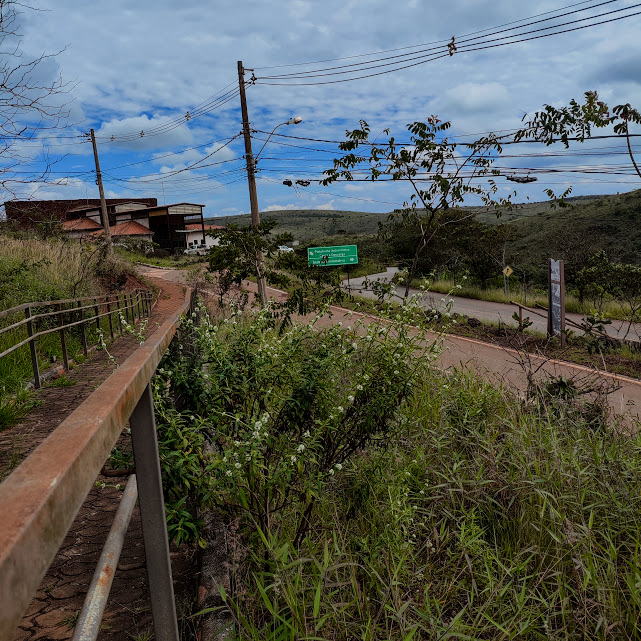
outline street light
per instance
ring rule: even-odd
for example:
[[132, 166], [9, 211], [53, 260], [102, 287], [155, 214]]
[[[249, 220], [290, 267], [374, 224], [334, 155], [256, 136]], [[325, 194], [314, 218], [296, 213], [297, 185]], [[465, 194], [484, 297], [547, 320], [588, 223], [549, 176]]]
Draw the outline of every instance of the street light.
[[256, 155], [254, 159], [257, 162], [258, 158], [274, 133], [278, 127], [285, 125], [298, 124], [303, 120], [301, 116], [296, 116], [289, 119], [288, 121], [281, 123], [274, 128], [263, 145], [260, 150]]

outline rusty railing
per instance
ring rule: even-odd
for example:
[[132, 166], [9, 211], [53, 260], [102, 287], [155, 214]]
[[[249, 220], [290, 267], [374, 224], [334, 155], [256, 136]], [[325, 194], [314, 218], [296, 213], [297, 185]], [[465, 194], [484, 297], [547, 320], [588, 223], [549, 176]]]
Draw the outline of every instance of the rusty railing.
[[115, 336], [115, 326], [116, 322], [121, 333], [123, 329], [123, 319], [128, 323], [135, 323], [137, 319], [151, 315], [152, 295], [148, 290], [136, 289], [135, 291], [91, 297], [26, 303], [0, 312], [0, 320], [24, 312], [24, 319], [0, 328], [0, 336], [21, 330], [26, 327], [27, 337], [16, 342], [0, 353], [0, 358], [7, 356], [29, 343], [30, 349], [35, 388], [40, 388], [41, 380], [37, 344], [37, 339], [53, 333], [59, 333], [64, 367], [69, 370], [69, 357], [66, 331], [79, 327], [83, 353], [87, 356], [89, 348], [86, 329], [88, 325], [95, 323], [98, 330], [102, 329], [101, 322], [103, 318], [107, 317], [109, 331], [112, 341]]
[[179, 309], [167, 320], [21, 463], [0, 486], [0, 512], [2, 519], [0, 530], [0, 639], [11, 639], [84, 501], [128, 421], [131, 429], [135, 474], [130, 477], [97, 567], [72, 638], [85, 641], [96, 638], [127, 527], [137, 496], [139, 503], [154, 627], [154, 638], [158, 641], [178, 641], [178, 626], [174, 598], [156, 430], [150, 380], [180, 325], [182, 315], [194, 308], [195, 294], [190, 291]]

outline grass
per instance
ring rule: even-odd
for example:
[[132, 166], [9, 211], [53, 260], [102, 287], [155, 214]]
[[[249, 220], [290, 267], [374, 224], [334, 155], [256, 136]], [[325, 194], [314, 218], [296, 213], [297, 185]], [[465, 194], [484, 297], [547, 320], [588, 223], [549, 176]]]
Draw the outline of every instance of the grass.
[[[231, 586], [223, 595], [235, 623], [234, 639], [399, 639], [633, 639], [641, 637], [641, 433], [620, 426], [597, 391], [584, 397], [575, 382], [548, 378], [521, 399], [464, 371], [439, 373], [426, 361], [404, 399], [394, 405], [394, 421], [387, 436], [368, 443], [326, 477], [313, 480], [302, 499], [294, 492], [261, 531], [247, 516], [254, 508], [250, 485], [238, 485], [238, 501], [227, 506], [238, 530], [231, 554]], [[276, 414], [266, 413], [241, 399], [230, 421], [215, 412], [190, 417], [191, 407], [179, 422], [181, 439], [198, 420], [211, 431], [215, 457], [209, 473], [218, 474], [237, 447], [253, 460], [263, 446], [270, 457], [279, 454], [278, 425], [290, 425], [294, 443], [281, 442], [300, 456], [268, 478], [270, 500], [286, 495], [296, 474], [303, 477], [325, 450], [313, 450], [315, 433], [326, 429], [328, 418], [319, 408], [335, 393], [346, 395], [363, 376], [341, 366], [339, 387], [312, 368], [313, 387], [297, 373], [301, 354], [297, 331], [272, 337], [268, 328], [262, 350], [278, 354], [255, 372], [259, 382], [244, 383], [249, 391], [269, 388], [269, 403], [282, 392], [285, 404]], [[206, 337], [222, 364], [211, 378], [171, 367], [178, 385], [198, 385], [197, 398], [220, 402], [220, 391], [243, 372], [242, 354], [228, 361], [224, 352], [242, 327], [236, 316]], [[345, 327], [302, 334], [304, 355], [314, 356], [320, 347], [328, 364], [343, 359], [354, 335]], [[296, 544], [301, 505], [312, 496], [316, 508], [308, 514], [307, 534]], [[379, 398], [367, 408], [388, 417], [386, 400]], [[246, 355], [258, 366], [262, 357], [251, 347]], [[259, 441], [252, 429], [266, 429], [266, 443]], [[417, 367], [422, 355], [412, 351], [411, 367]], [[358, 354], [373, 342], [366, 340], [354, 348]], [[341, 439], [339, 424], [327, 434]], [[401, 346], [390, 345], [393, 363]], [[237, 428], [248, 435], [233, 443]], [[296, 392], [282, 387], [290, 377]], [[195, 457], [192, 440], [185, 456]], [[178, 451], [164, 454], [179, 462]]]
[[[466, 298], [508, 304], [512, 301], [534, 308], [538, 304], [548, 307], [547, 293], [537, 289], [532, 293], [525, 295], [522, 288], [512, 289], [506, 294], [503, 288], [495, 287], [483, 288], [479, 286], [463, 283], [460, 289], [456, 289], [457, 285], [453, 280], [442, 279], [429, 282], [429, 291], [445, 294], [450, 294]], [[571, 294], [566, 294], [566, 312], [586, 315], [591, 312], [593, 307], [590, 302], [580, 303], [579, 299]], [[615, 301], [607, 301], [603, 307], [603, 314], [609, 319], [625, 319], [625, 312], [621, 305]], [[413, 282], [413, 287], [418, 288], [423, 284], [423, 280], [416, 278]], [[403, 288], [399, 285], [399, 290]]]
[[113, 249], [117, 256], [131, 263], [145, 263], [160, 267], [175, 269], [181, 269], [193, 266], [200, 263], [206, 262], [206, 257], [178, 255], [180, 256], [158, 257], [150, 256], [140, 253], [130, 251], [117, 247]]
[[[102, 295], [106, 289], [121, 289], [133, 273], [130, 263], [118, 257], [106, 258], [100, 247], [57, 238], [42, 240], [38, 238], [17, 238], [10, 236], [0, 236], [0, 309], [6, 309], [28, 302], [70, 299]], [[0, 359], [0, 385], [3, 395], [11, 394], [22, 388], [25, 382], [33, 378], [30, 349], [26, 344], [14, 352]], [[38, 339], [36, 343], [40, 370], [44, 371], [54, 362], [63, 361], [59, 334], [55, 332]], [[79, 327], [65, 331], [69, 358], [77, 360], [82, 353], [82, 342]], [[0, 335], [0, 353], [27, 337], [26, 325]], [[24, 319], [24, 312], [18, 312], [1, 320], [0, 327], [4, 327]], [[98, 341], [96, 325], [89, 325], [87, 329], [87, 339], [90, 345], [95, 345]], [[35, 331], [47, 328], [51, 318], [35, 324]], [[101, 321], [101, 331], [108, 335], [108, 321], [104, 317]], [[52, 311], [46, 307], [45, 312]]]

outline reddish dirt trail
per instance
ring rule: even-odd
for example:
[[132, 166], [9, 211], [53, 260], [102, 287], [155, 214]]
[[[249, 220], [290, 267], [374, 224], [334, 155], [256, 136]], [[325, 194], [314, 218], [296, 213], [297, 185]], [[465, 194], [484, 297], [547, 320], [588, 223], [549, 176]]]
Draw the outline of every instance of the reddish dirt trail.
[[[116, 512], [122, 492], [116, 485], [123, 487], [128, 477], [101, 476], [96, 480], [106, 487], [95, 486], [89, 493], [59, 551], [14, 636], [14, 641], [71, 638], [76, 614], [81, 608], [101, 551]], [[42, 441], [113, 372], [115, 366], [104, 351], [92, 352], [86, 361], [67, 374], [75, 382], [74, 386], [42, 389], [36, 394], [42, 403], [21, 423], [0, 434], [0, 470], [13, 467]], [[129, 639], [144, 634], [151, 629], [151, 614], [139, 510], [135, 507], [98, 638], [102, 641]], [[180, 284], [152, 278], [160, 293], [148, 325], [147, 336], [151, 336], [158, 326], [180, 307], [185, 298], [184, 287]], [[185, 601], [190, 602], [194, 593], [191, 577], [195, 576], [195, 557], [182, 548], [172, 551], [172, 565], [175, 575], [175, 588], [178, 605]], [[138, 343], [134, 337], [126, 335], [115, 340], [109, 347], [110, 353], [120, 365], [137, 349]], [[130, 450], [130, 437], [124, 432], [119, 441], [121, 449]]]

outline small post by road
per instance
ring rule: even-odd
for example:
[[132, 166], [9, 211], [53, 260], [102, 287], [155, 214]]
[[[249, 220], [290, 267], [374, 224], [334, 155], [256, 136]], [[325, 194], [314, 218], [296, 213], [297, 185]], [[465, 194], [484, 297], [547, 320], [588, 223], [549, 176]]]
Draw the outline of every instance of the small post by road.
[[564, 348], [566, 344], [565, 325], [565, 295], [564, 272], [564, 260], [559, 260], [549, 259], [548, 284], [548, 337], [559, 336], [561, 348]]

